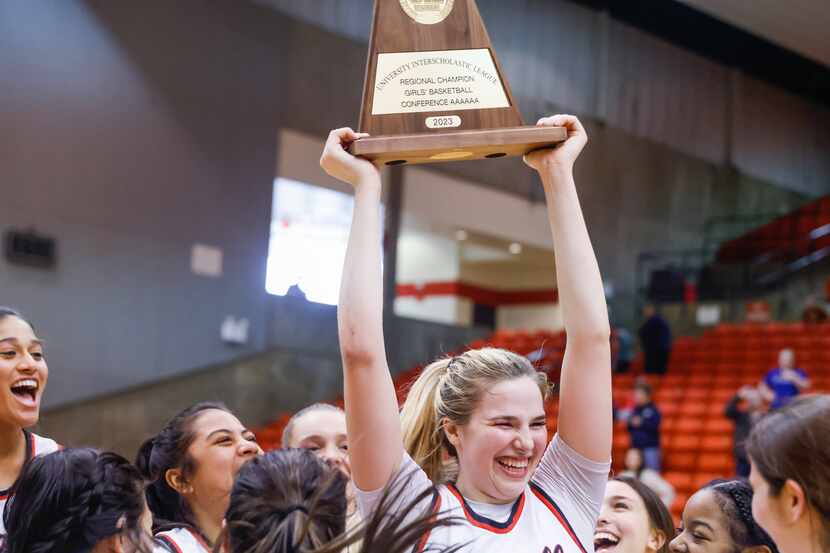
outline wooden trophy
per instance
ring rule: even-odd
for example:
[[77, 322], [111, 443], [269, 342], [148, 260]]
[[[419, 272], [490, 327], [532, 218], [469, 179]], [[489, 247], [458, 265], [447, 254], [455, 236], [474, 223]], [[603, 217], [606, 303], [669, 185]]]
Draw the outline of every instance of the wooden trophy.
[[374, 12], [359, 128], [372, 136], [353, 142], [350, 152], [378, 163], [394, 165], [518, 156], [534, 150], [553, 146], [567, 138], [567, 131], [561, 127], [537, 127], [524, 125], [474, 0], [375, 0]]

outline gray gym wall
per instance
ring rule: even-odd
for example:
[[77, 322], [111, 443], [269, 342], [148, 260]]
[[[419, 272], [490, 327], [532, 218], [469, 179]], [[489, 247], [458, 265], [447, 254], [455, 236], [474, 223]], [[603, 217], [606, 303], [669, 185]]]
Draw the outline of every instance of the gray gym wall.
[[[279, 127], [289, 127], [322, 136], [330, 127], [354, 123], [359, 107], [366, 50], [365, 42], [292, 19], [266, 6], [213, 0], [120, 2], [64, 0], [11, 0], [0, 4], [0, 192], [0, 228], [31, 228], [59, 239], [59, 265], [52, 273], [0, 263], [0, 301], [26, 310], [47, 340], [51, 371], [46, 429], [68, 443], [111, 444], [105, 433], [147, 433], [175, 410], [199, 399], [225, 399], [256, 425], [283, 409], [329, 396], [338, 385], [334, 308], [295, 304], [265, 294], [264, 284], [271, 197]], [[705, 133], [697, 141], [700, 151], [632, 129], [610, 117], [596, 117], [582, 104], [568, 105], [567, 97], [597, 102], [590, 68], [597, 55], [589, 38], [556, 43], [581, 47], [584, 59], [566, 57], [572, 78], [549, 83], [560, 98], [544, 98], [547, 88], [523, 89], [522, 74], [538, 74], [546, 65], [509, 69], [520, 61], [520, 44], [511, 45], [490, 29], [527, 116], [554, 110], [585, 112], [592, 140], [577, 173], [586, 215], [604, 274], [623, 290], [633, 282], [634, 259], [640, 250], [697, 245], [705, 216], [788, 209], [825, 192], [829, 182], [760, 178], [755, 172], [724, 169], [724, 159], [707, 159], [707, 152], [729, 151], [719, 137], [717, 148], [704, 147]], [[400, 321], [389, 323], [390, 353], [397, 371], [465, 342], [475, 331], [453, 332], [437, 325], [418, 325], [421, 341]], [[448, 164], [440, 169], [537, 201], [541, 199], [534, 177], [516, 161], [504, 160], [485, 164]], [[224, 251], [224, 276], [215, 280], [190, 273], [190, 249], [195, 242], [216, 246]], [[229, 347], [219, 340], [219, 327], [227, 314], [251, 320], [251, 341], [244, 347]], [[291, 393], [263, 389], [271, 377], [324, 383], [319, 387], [288, 388]], [[140, 422], [113, 430], [93, 429], [116, 418], [127, 419], [145, 412]], [[638, 64], [625, 73], [643, 84], [654, 78]], [[642, 111], [651, 104], [639, 92], [632, 92], [634, 104]], [[641, 53], [651, 40], [628, 36]], [[662, 117], [692, 108], [667, 105]], [[546, 28], [515, 31], [541, 37]], [[256, 377], [235, 377], [255, 365]]]

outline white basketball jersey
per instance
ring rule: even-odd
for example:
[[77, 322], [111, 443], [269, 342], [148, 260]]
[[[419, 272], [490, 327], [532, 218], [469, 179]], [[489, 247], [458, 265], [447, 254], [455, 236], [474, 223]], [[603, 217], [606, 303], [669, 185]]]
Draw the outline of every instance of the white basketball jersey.
[[[23, 431], [26, 441], [26, 458], [24, 464], [29, 462], [34, 457], [51, 453], [59, 450], [60, 446], [55, 441], [32, 433], [24, 429]], [[8, 500], [11, 496], [11, 488], [4, 490], [0, 490], [0, 535], [5, 535], [6, 533], [3, 514]]]
[[155, 537], [156, 541], [161, 544], [154, 547], [154, 553], [211, 553], [211, 548], [197, 532], [187, 528], [177, 528], [171, 530], [158, 533]]
[[538, 486], [531, 482], [515, 503], [507, 520], [503, 522], [497, 522], [475, 513], [454, 485], [440, 486], [438, 496], [432, 505], [435, 513], [447, 513], [443, 516], [462, 518], [461, 524], [436, 528], [422, 540], [418, 551], [437, 549], [450, 545], [467, 544], [462, 551], [486, 551], [512, 553], [594, 553], [593, 544], [581, 544], [573, 528], [554, 501]]

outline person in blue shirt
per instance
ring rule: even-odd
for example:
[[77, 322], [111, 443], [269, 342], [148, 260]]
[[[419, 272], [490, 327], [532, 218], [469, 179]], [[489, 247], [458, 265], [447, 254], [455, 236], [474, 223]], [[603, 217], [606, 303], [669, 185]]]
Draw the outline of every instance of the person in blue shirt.
[[643, 461], [644, 467], [660, 472], [661, 466], [660, 433], [661, 414], [652, 399], [652, 388], [646, 381], [636, 381], [634, 387], [634, 408], [627, 420], [631, 441], [631, 447], [641, 450], [643, 454]]
[[801, 393], [807, 390], [811, 384], [805, 370], [795, 367], [795, 356], [792, 349], [784, 349], [779, 354], [777, 367], [769, 371], [762, 382], [760, 388], [765, 399], [771, 403], [770, 409], [778, 409], [785, 406]]

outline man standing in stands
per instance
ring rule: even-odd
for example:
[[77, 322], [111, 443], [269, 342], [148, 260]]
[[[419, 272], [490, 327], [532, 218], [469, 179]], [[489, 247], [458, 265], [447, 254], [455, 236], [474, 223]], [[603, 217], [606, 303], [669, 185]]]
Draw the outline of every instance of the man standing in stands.
[[652, 389], [648, 382], [641, 380], [637, 380], [634, 385], [634, 408], [627, 420], [631, 441], [631, 447], [641, 450], [643, 454], [643, 464], [647, 468], [660, 472], [661, 466], [660, 433], [661, 413], [652, 400]]
[[777, 367], [769, 371], [761, 384], [761, 392], [765, 400], [771, 403], [770, 409], [778, 409], [785, 406], [801, 393], [807, 390], [811, 384], [805, 370], [795, 367], [795, 357], [792, 349], [783, 349], [779, 354]]
[[738, 477], [748, 478], [750, 473], [750, 464], [746, 454], [745, 442], [755, 424], [763, 415], [763, 399], [759, 390], [752, 386], [742, 386], [725, 407], [725, 416], [733, 421], [735, 427], [733, 437], [734, 444], [733, 451], [736, 463], [736, 473]]
[[666, 374], [672, 343], [671, 330], [666, 320], [656, 312], [654, 306], [649, 304], [645, 306], [643, 313], [645, 321], [639, 330], [639, 336], [645, 359], [645, 372], [651, 374]]

